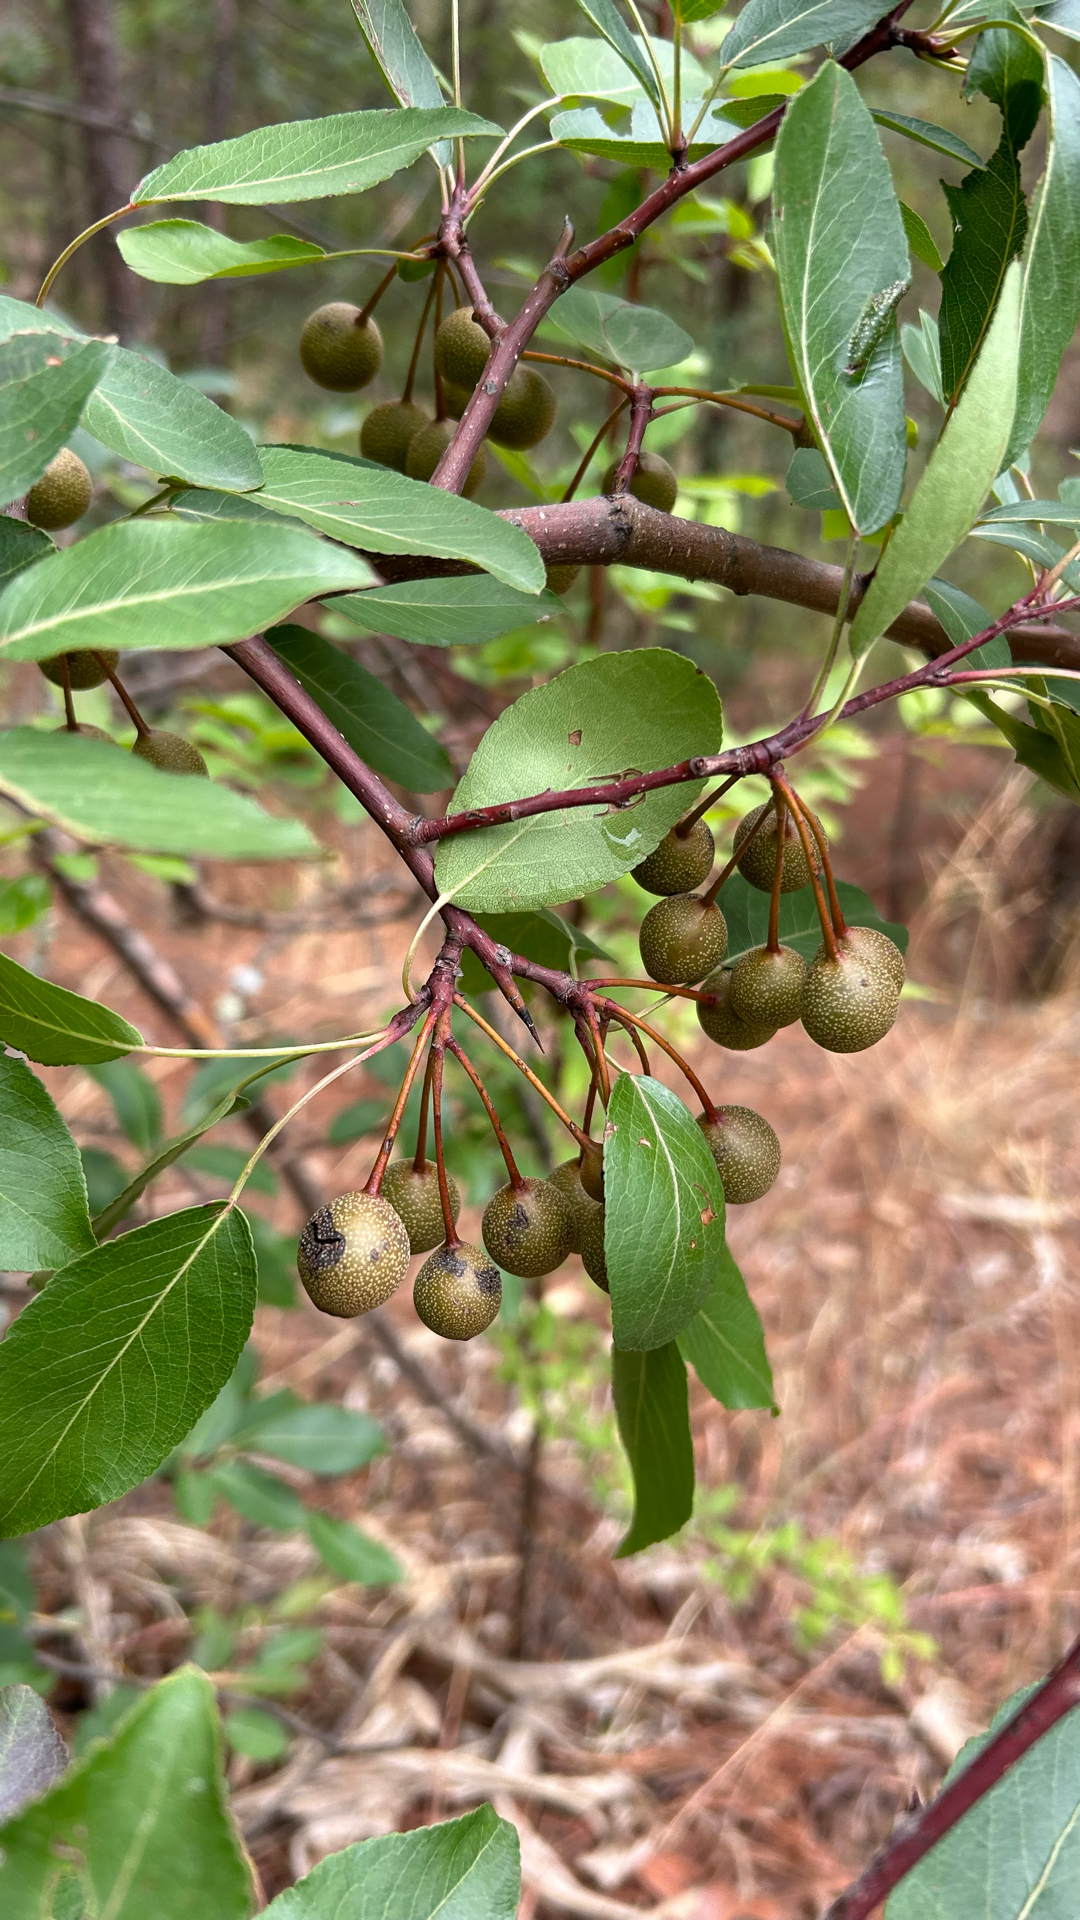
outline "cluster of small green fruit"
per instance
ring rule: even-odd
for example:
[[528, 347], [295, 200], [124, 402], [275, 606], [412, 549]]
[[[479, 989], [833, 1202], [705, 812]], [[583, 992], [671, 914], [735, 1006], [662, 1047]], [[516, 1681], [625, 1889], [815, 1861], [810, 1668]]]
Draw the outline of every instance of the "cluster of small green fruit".
[[645, 890], [663, 896], [644, 916], [638, 944], [645, 971], [660, 985], [675, 987], [704, 983], [696, 1007], [701, 1028], [717, 1045], [742, 1052], [766, 1044], [778, 1029], [800, 1021], [811, 1039], [829, 1052], [857, 1052], [875, 1044], [892, 1028], [906, 971], [902, 953], [884, 933], [868, 927], [846, 927], [836, 906], [830, 921], [823, 908], [819, 879], [824, 870], [834, 900], [825, 834], [817, 817], [800, 807], [802, 833], [789, 807], [773, 798], [743, 818], [735, 831], [733, 863], [752, 886], [775, 895], [814, 886], [822, 916], [823, 939], [812, 961], [776, 940], [741, 956], [730, 969], [722, 966], [728, 943], [727, 923], [715, 899], [719, 883], [703, 894], [694, 891], [710, 876], [714, 860], [714, 839], [704, 819], [673, 829], [633, 874]]

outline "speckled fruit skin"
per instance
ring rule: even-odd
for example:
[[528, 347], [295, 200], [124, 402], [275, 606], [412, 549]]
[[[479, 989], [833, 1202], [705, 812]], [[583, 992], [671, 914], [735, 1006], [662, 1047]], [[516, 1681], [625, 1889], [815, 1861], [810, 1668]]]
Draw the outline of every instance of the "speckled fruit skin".
[[497, 1316], [501, 1305], [502, 1289], [500, 1274], [483, 1249], [468, 1243], [460, 1242], [452, 1247], [443, 1245], [431, 1254], [418, 1273], [414, 1286], [413, 1299], [418, 1316], [430, 1330], [448, 1340], [468, 1340], [483, 1332]]
[[583, 1236], [581, 1255], [582, 1263], [588, 1276], [605, 1292], [610, 1292], [606, 1261], [605, 1242], [605, 1209], [601, 1207], [589, 1223]]
[[[415, 1174], [412, 1157], [392, 1161], [385, 1171], [381, 1184], [381, 1192], [401, 1218], [409, 1237], [411, 1252], [415, 1254], [427, 1252], [443, 1243], [445, 1231], [436, 1166], [431, 1160], [424, 1160], [422, 1173]], [[447, 1183], [453, 1217], [456, 1223], [461, 1205], [459, 1189], [452, 1176], [447, 1175]]]
[[337, 1317], [354, 1318], [385, 1302], [404, 1278], [410, 1256], [409, 1237], [402, 1222], [387, 1199], [360, 1191], [348, 1191], [314, 1213], [305, 1226], [298, 1242], [297, 1267], [308, 1295], [319, 1309]]
[[720, 910], [693, 894], [678, 894], [662, 899], [644, 916], [639, 933], [639, 948], [643, 965], [650, 978], [664, 985], [688, 984], [701, 979], [722, 961], [727, 947], [727, 925]]
[[561, 1193], [566, 1202], [570, 1218], [569, 1252], [581, 1254], [584, 1231], [589, 1222], [600, 1209], [599, 1203], [586, 1192], [582, 1184], [578, 1158], [572, 1158], [556, 1167], [548, 1177], [548, 1183]]
[[512, 450], [528, 450], [540, 444], [552, 431], [557, 413], [557, 397], [549, 381], [532, 366], [519, 366], [512, 375], [487, 429], [487, 437], [499, 445]]
[[300, 334], [299, 353], [304, 369], [312, 380], [328, 391], [356, 391], [369, 383], [381, 367], [384, 349], [381, 334], [374, 320], [369, 318], [362, 327], [357, 325], [360, 310], [348, 302], [330, 302], [317, 309], [305, 320]]
[[583, 1151], [580, 1175], [582, 1186], [586, 1195], [596, 1201], [602, 1203], [604, 1199], [604, 1150], [602, 1142], [592, 1141]]
[[801, 998], [808, 964], [800, 953], [781, 945], [775, 954], [763, 947], [741, 956], [731, 971], [729, 1002], [732, 1011], [749, 1025], [767, 1027], [773, 1030], [793, 1024], [800, 1018]]
[[115, 650], [100, 650], [100, 662], [93, 651], [75, 651], [48, 657], [38, 661], [39, 668], [48, 680], [57, 686], [63, 686], [63, 661], [67, 662], [70, 685], [74, 691], [86, 690], [103, 684], [108, 677], [108, 669], [115, 671], [120, 656]]
[[[748, 883], [771, 894], [776, 860], [776, 833], [775, 812], [770, 801], [754, 809], [739, 822], [734, 835], [734, 850], [736, 854], [760, 816], [769, 809], [775, 817], [758, 831], [738, 863], [739, 870]], [[789, 811], [785, 811], [785, 832], [781, 892], [797, 891], [810, 882], [810, 870], [800, 838]], [[807, 827], [813, 849], [815, 870], [820, 870], [820, 859], [813, 834]], [[815, 815], [810, 815], [819, 828], [820, 824]]]
[[578, 576], [581, 568], [572, 565], [550, 564], [546, 567], [545, 583], [548, 590], [560, 596], [566, 594]]
[[41, 477], [30, 489], [26, 499], [26, 520], [44, 531], [58, 531], [71, 526], [85, 514], [91, 502], [94, 484], [83, 461], [70, 448], [62, 448], [50, 463]]
[[[629, 485], [629, 490], [637, 499], [659, 511], [670, 513], [676, 501], [678, 486], [676, 474], [668, 462], [657, 454], [643, 451], [639, 457], [638, 465]], [[601, 486], [601, 493], [611, 494], [619, 462], [615, 461], [606, 469]]]
[[473, 318], [473, 308], [466, 306], [455, 310], [442, 321], [435, 335], [434, 348], [434, 362], [443, 378], [454, 385], [471, 393], [480, 379], [492, 350], [492, 342], [482, 327]]
[[714, 1043], [730, 1050], [741, 1051], [753, 1050], [772, 1039], [776, 1029], [746, 1023], [735, 1014], [730, 1005], [731, 972], [720, 968], [704, 980], [701, 985], [717, 998], [711, 1003], [697, 1002], [697, 1017], [702, 1030]]
[[398, 400], [381, 403], [366, 416], [360, 429], [359, 450], [362, 457], [401, 473], [405, 474], [408, 448], [413, 437], [430, 422], [429, 416], [416, 403]]
[[160, 769], [175, 773], [209, 777], [208, 767], [200, 751], [183, 736], [169, 731], [151, 729], [144, 735], [138, 735], [131, 749], [133, 754]]
[[632, 876], [644, 890], [658, 895], [667, 896], [691, 892], [706, 880], [712, 869], [714, 858], [714, 838], [704, 819], [699, 819], [687, 835], [680, 837], [676, 829], [672, 829], [649, 856], [632, 870]]
[[773, 1186], [781, 1165], [781, 1146], [775, 1131], [759, 1113], [745, 1106], [731, 1105], [718, 1108], [716, 1123], [701, 1115], [698, 1122], [720, 1174], [726, 1203], [739, 1205], [750, 1203], [762, 1197]]
[[[430, 481], [436, 470], [457, 425], [453, 419], [439, 422], [432, 422], [418, 431], [410, 440], [406, 460], [406, 471], [409, 477], [422, 481]], [[486, 471], [487, 457], [485, 448], [481, 445], [473, 459], [462, 491], [465, 497], [470, 498], [475, 494], [482, 482]]]
[[801, 1001], [801, 1017], [805, 1031], [816, 1044], [831, 1052], [846, 1053], [859, 1052], [877, 1043], [891, 1028], [896, 1018], [900, 994], [893, 977], [877, 959], [870, 961], [843, 949], [835, 962], [826, 955], [815, 959], [808, 970]]
[[73, 729], [62, 725], [54, 730], [61, 733], [69, 733], [85, 738], [96, 739], [119, 749], [119, 743], [105, 730], [88, 723], [80, 723]]
[[[843, 950], [872, 965], [884, 967], [899, 993], [906, 979], [906, 968], [903, 954], [890, 938], [876, 929], [864, 927], [848, 927], [841, 943]], [[824, 958], [826, 950], [823, 942], [818, 949], [814, 959]]]
[[521, 1278], [538, 1278], [553, 1272], [569, 1254], [572, 1229], [569, 1206], [562, 1192], [545, 1180], [526, 1178], [518, 1188], [509, 1184], [498, 1190], [489, 1202], [482, 1218], [482, 1238], [489, 1254], [503, 1269]]

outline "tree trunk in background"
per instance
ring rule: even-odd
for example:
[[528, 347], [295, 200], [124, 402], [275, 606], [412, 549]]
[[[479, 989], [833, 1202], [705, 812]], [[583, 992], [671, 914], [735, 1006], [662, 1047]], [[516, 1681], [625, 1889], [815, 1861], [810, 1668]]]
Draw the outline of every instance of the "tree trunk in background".
[[[107, 114], [117, 124], [127, 124], [130, 115], [122, 87], [113, 0], [64, 0], [75, 88], [79, 102]], [[144, 149], [121, 134], [88, 127], [82, 131], [91, 222], [125, 204], [143, 169]], [[105, 327], [128, 343], [138, 337], [141, 308], [141, 284], [125, 267], [112, 232], [106, 231], [90, 243], [101, 292]]]
[[[209, 145], [228, 137], [235, 92], [238, 14], [238, 0], [213, 0], [213, 42], [210, 60], [204, 138]], [[227, 364], [229, 345], [229, 282], [209, 281], [202, 290], [201, 354], [208, 367], [223, 367]], [[224, 209], [219, 203], [208, 203], [201, 212], [207, 224], [220, 231], [224, 229]]]

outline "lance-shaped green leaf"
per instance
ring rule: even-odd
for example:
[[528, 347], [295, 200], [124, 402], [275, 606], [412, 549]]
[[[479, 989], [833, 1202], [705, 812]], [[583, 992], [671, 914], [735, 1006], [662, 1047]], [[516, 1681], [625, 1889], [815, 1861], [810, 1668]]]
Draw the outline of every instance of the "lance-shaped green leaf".
[[276, 1458], [324, 1477], [357, 1471], [386, 1450], [385, 1436], [379, 1424], [367, 1415], [330, 1402], [304, 1402], [287, 1389], [253, 1401], [229, 1435], [230, 1444]]
[[96, 1245], [90, 1223], [85, 1182], [77, 1147], [45, 1087], [22, 1061], [0, 1054], [0, 1266], [14, 1270], [56, 1269]]
[[645, 93], [655, 106], [659, 107], [661, 100], [660, 90], [645, 47], [640, 39], [631, 32], [613, 0], [578, 0], [579, 7], [634, 75]]
[[5, 1535], [28, 1532], [57, 1518], [107, 1503], [147, 1477], [177, 1445], [232, 1372], [250, 1331], [256, 1298], [256, 1267], [249, 1226], [240, 1211], [215, 1204], [165, 1216], [93, 1250], [62, 1269], [21, 1313], [0, 1345], [0, 1524]]
[[[964, 1914], [993, 1916], [993, 1920], [1067, 1920], [1076, 1908], [1076, 1888], [1080, 1880], [1080, 1707], [1076, 1707], [1040, 1737], [904, 1877], [888, 1899], [884, 1920], [958, 1920]], [[986, 1731], [965, 1743], [942, 1784], [950, 1785], [1019, 1711], [1034, 1689], [1024, 1687], [1001, 1707]]]
[[[353, 7], [359, 26], [373, 59], [389, 89], [402, 107], [438, 109], [445, 103], [437, 72], [419, 40], [402, 0], [353, 0]], [[448, 165], [452, 150], [447, 142], [441, 140], [432, 150], [438, 165]]]
[[181, 521], [140, 519], [113, 523], [18, 575], [0, 596], [0, 658], [37, 660], [59, 651], [93, 648], [132, 650], [192, 649], [243, 639], [320, 593], [363, 586], [370, 576], [367, 567], [350, 554], [297, 530], [259, 523], [201, 524]]
[[379, 773], [418, 793], [445, 789], [453, 781], [453, 770], [444, 749], [390, 690], [340, 648], [309, 630], [292, 624], [267, 630], [267, 640], [357, 753]]
[[248, 1462], [233, 1460], [222, 1462], [211, 1469], [207, 1477], [217, 1493], [226, 1499], [240, 1515], [254, 1525], [286, 1532], [305, 1531], [307, 1509], [300, 1497], [275, 1475]]
[[279, 513], [295, 516], [340, 542], [381, 553], [425, 554], [474, 562], [509, 586], [536, 593], [544, 586], [544, 564], [534, 543], [520, 529], [475, 503], [368, 462], [309, 449], [269, 446], [260, 450], [266, 480], [256, 499]]
[[[576, 36], [544, 45], [535, 57], [554, 95], [567, 98], [597, 98], [628, 106], [649, 96], [643, 84], [609, 43], [585, 36]], [[681, 61], [681, 76], [684, 104], [696, 95], [703, 97], [711, 88], [712, 76], [683, 46]], [[653, 39], [651, 50], [669, 93], [673, 90], [674, 52], [671, 40]], [[644, 41], [634, 36], [641, 60], [647, 59]], [[693, 118], [684, 108], [684, 126], [688, 126]]]
[[165, 1142], [130, 1181], [125, 1181], [94, 1217], [93, 1226], [98, 1239], [104, 1239], [127, 1214], [152, 1181], [219, 1121], [248, 1103], [242, 1098], [238, 1102], [231, 1089], [221, 1100], [183, 1133]]
[[119, 1060], [90, 1066], [87, 1070], [90, 1077], [105, 1091], [112, 1103], [117, 1120], [126, 1137], [139, 1152], [146, 1154], [157, 1146], [161, 1138], [162, 1107], [161, 1098], [155, 1083], [140, 1065], [128, 1060]]
[[[923, 590], [923, 597], [941, 624], [953, 646], [958, 646], [992, 624], [991, 616], [976, 601], [949, 582], [935, 578], [928, 582]], [[1013, 657], [1006, 635], [1000, 634], [965, 656], [962, 667], [991, 668], [1009, 666]]]
[[948, 420], [900, 524], [883, 555], [850, 629], [850, 646], [855, 658], [879, 637], [932, 576], [971, 527], [1000, 468], [1010, 433], [1015, 402], [1019, 345], [1020, 271], [1016, 262], [1008, 270], [995, 316], [961, 398]]
[[990, 161], [965, 177], [959, 186], [943, 185], [953, 229], [953, 245], [942, 274], [942, 296], [939, 316], [942, 375], [945, 394], [952, 399], [962, 389], [990, 324], [1006, 270], [1023, 246], [1027, 223], [1027, 208], [1021, 180], [1020, 154], [1030, 138], [1042, 107], [1042, 60], [1039, 51], [1018, 33], [1003, 28], [980, 34], [968, 70], [968, 91], [982, 91], [999, 109], [1003, 118], [1000, 142]]
[[739, 67], [775, 63], [824, 44], [841, 53], [863, 35], [887, 12], [879, 0], [750, 0], [741, 10], [723, 44], [724, 64]]
[[631, 1526], [621, 1543], [616, 1557], [626, 1557], [677, 1532], [691, 1516], [694, 1490], [694, 1455], [690, 1427], [686, 1366], [675, 1340], [644, 1353], [613, 1350], [612, 1384], [614, 1405], [620, 1436], [630, 1465], [634, 1486], [634, 1512]]
[[724, 1247], [724, 1198], [719, 1173], [699, 1127], [682, 1101], [660, 1082], [646, 1075], [622, 1074], [613, 1089], [608, 1116], [604, 1157], [606, 1206], [605, 1249], [611, 1299], [613, 1338], [618, 1349], [644, 1352], [663, 1346], [685, 1328], [706, 1299]]
[[39, 1798], [67, 1769], [68, 1753], [47, 1707], [37, 1692], [27, 1684], [16, 1683], [0, 1687], [0, 1820], [7, 1821], [27, 1803]]
[[519, 1843], [516, 1829], [485, 1804], [462, 1818], [406, 1832], [382, 1835], [351, 1846], [322, 1860], [307, 1876], [278, 1895], [266, 1912], [266, 1920], [363, 1920], [388, 1920], [391, 1915], [414, 1920], [514, 1920], [520, 1897]]
[[610, 294], [587, 288], [573, 287], [557, 301], [548, 316], [549, 325], [566, 338], [605, 359], [609, 359], [640, 372], [677, 365], [692, 352], [694, 343], [690, 335], [665, 313], [654, 308], [635, 305]]
[[480, 644], [515, 629], [554, 618], [564, 611], [560, 597], [546, 590], [538, 595], [522, 593], [484, 574], [405, 581], [334, 599], [334, 612], [345, 614], [368, 632], [385, 633], [419, 644], [446, 646]]
[[[662, 649], [643, 649], [584, 661], [521, 697], [486, 732], [452, 798], [450, 811], [462, 811], [553, 789], [578, 788], [616, 777], [627, 767], [648, 770], [719, 749], [723, 715], [713, 683], [686, 658]], [[579, 807], [520, 819], [507, 825], [460, 833], [439, 842], [435, 875], [440, 889], [468, 908], [491, 913], [516, 912], [581, 897], [629, 870], [653, 850], [690, 804], [701, 785], [693, 783], [658, 790], [627, 810]]]
[[901, 134], [913, 141], [956, 160], [970, 169], [979, 168], [985, 165], [978, 154], [965, 142], [950, 131], [923, 120], [894, 112], [890, 109], [873, 108], [873, 117], [876, 123]]
[[1032, 708], [1037, 724], [1029, 726], [1016, 715], [1000, 707], [989, 694], [975, 687], [966, 689], [966, 696], [1004, 736], [1014, 750], [1017, 762], [1032, 771], [1049, 786], [1075, 804], [1080, 804], [1080, 719], [1071, 740], [1072, 751], [1062, 752], [1062, 739], [1065, 729], [1038, 724], [1045, 716], [1036, 708]]
[[23, 521], [0, 514], [0, 590], [20, 571], [53, 551], [53, 543], [47, 534]]
[[309, 1509], [306, 1514], [307, 1535], [326, 1566], [345, 1580], [364, 1586], [395, 1584], [404, 1578], [403, 1568], [389, 1550], [346, 1519]]
[[23, 930], [37, 921], [49, 909], [52, 899], [52, 889], [44, 873], [27, 873], [9, 881], [0, 882], [0, 936], [6, 936]]
[[33, 330], [13, 334], [0, 345], [0, 505], [5, 505], [23, 495], [41, 475], [77, 425], [88, 396], [104, 370], [113, 349], [106, 343], [69, 337], [59, 332]]
[[209, 280], [265, 274], [325, 260], [327, 251], [318, 244], [289, 235], [274, 235], [243, 243], [200, 222], [176, 218], [123, 229], [117, 234], [117, 245], [128, 267], [143, 279], [162, 284], [189, 285]]
[[900, 207], [906, 237], [912, 253], [935, 272], [941, 273], [944, 263], [931, 233], [922, 218], [905, 203], [901, 202]]
[[158, 1683], [137, 1701], [106, 1744], [95, 1743], [47, 1794], [3, 1827], [0, 1904], [11, 1920], [29, 1920], [52, 1913], [106, 1915], [115, 1920], [191, 1920], [198, 1914], [214, 1920], [248, 1920], [254, 1896], [250, 1872], [227, 1810], [218, 1719], [213, 1689], [206, 1676], [188, 1665]]
[[0, 954], [0, 1042], [42, 1064], [86, 1064], [118, 1058], [143, 1044], [142, 1036], [131, 1024], [110, 1009], [32, 974], [7, 956]]
[[729, 1409], [773, 1407], [773, 1384], [760, 1320], [730, 1249], [724, 1246], [718, 1274], [698, 1314], [676, 1338], [683, 1360], [693, 1366], [701, 1382], [718, 1402]]
[[[727, 964], [733, 964], [742, 954], [765, 944], [768, 928], [769, 898], [748, 883], [737, 870], [727, 881], [717, 899], [728, 926]], [[811, 960], [821, 943], [822, 935], [812, 887], [808, 887], [780, 896], [779, 937], [782, 944], [792, 947]], [[845, 921], [850, 926], [868, 926], [886, 934], [904, 952], [909, 938], [907, 927], [884, 920], [867, 894], [852, 883], [837, 881], [837, 891]]]
[[118, 348], [105, 378], [88, 400], [81, 422], [88, 432], [123, 459], [148, 469], [151, 473], [184, 479], [197, 486], [248, 489], [260, 487], [263, 479], [259, 457], [249, 436], [235, 420], [195, 388], [142, 355]]
[[777, 140], [773, 240], [788, 349], [820, 446], [827, 457], [846, 512], [856, 528], [867, 533], [886, 525], [899, 504], [904, 474], [906, 440], [901, 357], [893, 315], [911, 277], [908, 250], [899, 206], [874, 123], [850, 74], [829, 62], [790, 105]]
[[438, 139], [500, 134], [503, 129], [453, 106], [362, 111], [272, 125], [218, 144], [191, 148], [150, 172], [131, 194], [134, 206], [181, 200], [211, 200], [235, 204], [288, 203], [363, 191], [408, 166]]
[[305, 824], [293, 818], [269, 815], [247, 795], [210, 781], [164, 772], [116, 746], [86, 737], [20, 727], [0, 734], [0, 794], [88, 845], [112, 845], [148, 853], [242, 859], [310, 858], [318, 848]]
[[1034, 438], [1052, 394], [1063, 354], [1075, 329], [1080, 308], [1080, 80], [1064, 61], [1051, 55], [1046, 60], [1045, 83], [1049, 110], [1050, 134], [1045, 170], [1032, 205], [1022, 269], [1023, 277], [1021, 342], [1015, 418], [1005, 462], [1016, 459]]
[[[567, 149], [609, 159], [627, 167], [648, 167], [663, 173], [670, 165], [670, 156], [655, 108], [647, 100], [637, 99], [631, 109], [628, 132], [614, 132], [595, 106], [554, 113], [550, 122], [551, 137]], [[777, 99], [728, 100], [707, 109], [687, 152], [687, 160], [697, 160], [734, 137], [740, 127], [751, 125], [785, 100]], [[684, 118], [692, 123], [704, 102], [690, 98], [683, 101]], [[626, 365], [635, 364], [625, 355], [610, 355]]]

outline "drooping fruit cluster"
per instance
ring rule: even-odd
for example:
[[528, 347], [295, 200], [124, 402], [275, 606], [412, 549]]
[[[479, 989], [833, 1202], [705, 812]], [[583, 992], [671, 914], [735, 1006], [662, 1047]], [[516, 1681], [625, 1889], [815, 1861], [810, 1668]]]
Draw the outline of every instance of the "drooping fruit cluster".
[[[61, 731], [119, 746], [109, 734], [99, 727], [75, 721], [71, 694], [92, 689], [111, 679], [119, 686], [116, 676], [119, 654], [113, 650], [79, 650], [51, 656], [38, 662], [41, 672], [53, 684], [64, 688], [68, 714], [68, 721]], [[146, 727], [126, 692], [123, 697], [138, 719], [138, 732], [131, 748], [133, 755], [165, 772], [209, 778], [207, 763], [198, 748], [182, 735], [171, 731]]]

